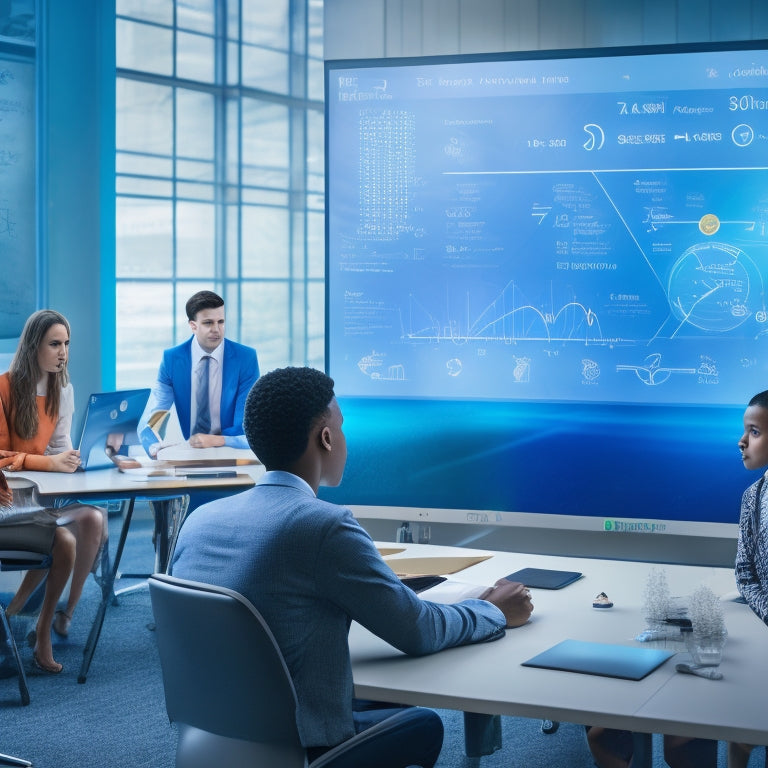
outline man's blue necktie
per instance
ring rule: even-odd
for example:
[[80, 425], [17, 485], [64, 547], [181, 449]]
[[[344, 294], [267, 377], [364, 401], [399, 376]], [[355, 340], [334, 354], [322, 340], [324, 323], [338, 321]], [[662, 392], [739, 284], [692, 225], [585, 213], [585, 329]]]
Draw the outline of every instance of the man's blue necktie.
[[192, 430], [192, 434], [202, 433], [209, 434], [211, 429], [211, 421], [209, 401], [209, 368], [211, 357], [207, 355], [202, 357], [198, 366], [198, 373], [196, 401], [197, 408], [196, 417], [196, 421]]

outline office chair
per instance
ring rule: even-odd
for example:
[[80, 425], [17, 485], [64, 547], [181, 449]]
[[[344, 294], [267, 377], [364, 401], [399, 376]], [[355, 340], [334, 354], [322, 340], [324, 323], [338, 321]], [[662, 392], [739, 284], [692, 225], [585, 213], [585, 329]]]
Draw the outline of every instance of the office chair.
[[[282, 655], [270, 630], [255, 607], [239, 593], [223, 588], [154, 573], [149, 582], [168, 716], [179, 727], [176, 768], [208, 768], [212, 765], [226, 765], [230, 768], [251, 768], [258, 765], [273, 768], [307, 768], [306, 754], [300, 742], [296, 722], [296, 694]], [[418, 714], [413, 710], [404, 710], [344, 742], [312, 762], [312, 768], [333, 768], [342, 764], [367, 765], [366, 755], [375, 754], [379, 738], [407, 726]]]
[[[0, 572], [21, 571], [36, 569], [49, 569], [52, 555], [12, 548], [2, 541], [2, 526], [0, 526]], [[26, 706], [30, 703], [30, 697], [24, 670], [15, 640], [6, 615], [4, 606], [0, 603], [0, 622], [6, 637], [8, 649], [18, 672], [19, 686], [22, 704]]]

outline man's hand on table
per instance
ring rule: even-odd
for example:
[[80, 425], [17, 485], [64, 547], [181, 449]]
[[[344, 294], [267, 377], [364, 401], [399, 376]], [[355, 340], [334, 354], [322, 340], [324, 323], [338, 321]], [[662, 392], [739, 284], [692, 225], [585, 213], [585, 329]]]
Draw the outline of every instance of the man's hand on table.
[[212, 435], [201, 433], [197, 433], [190, 436], [189, 443], [191, 447], [197, 448], [220, 447], [225, 445], [225, 437], [222, 435]]
[[533, 610], [533, 604], [530, 596], [530, 592], [523, 583], [509, 581], [503, 578], [496, 581], [494, 585], [479, 597], [495, 605], [503, 612], [506, 619], [506, 626], [510, 628], [519, 627], [528, 621]]

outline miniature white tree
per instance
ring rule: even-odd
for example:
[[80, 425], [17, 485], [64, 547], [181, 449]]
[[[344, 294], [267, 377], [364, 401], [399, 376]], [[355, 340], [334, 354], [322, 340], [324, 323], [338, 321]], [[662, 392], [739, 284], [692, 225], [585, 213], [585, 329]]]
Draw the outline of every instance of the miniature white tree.
[[724, 620], [722, 605], [717, 597], [709, 587], [701, 586], [691, 595], [689, 613], [692, 625], [692, 631], [686, 634], [686, 645], [695, 663], [710, 666], [716, 666], [720, 664], [723, 650], [727, 637], [727, 632]]
[[689, 612], [694, 634], [701, 637], [708, 636], [712, 637], [724, 635], [726, 631], [722, 606], [720, 600], [708, 586], [699, 586], [691, 596]]
[[644, 595], [644, 615], [651, 628], [659, 628], [664, 620], [669, 617], [670, 603], [670, 597], [668, 584], [665, 571], [660, 569], [652, 568], [647, 579]]

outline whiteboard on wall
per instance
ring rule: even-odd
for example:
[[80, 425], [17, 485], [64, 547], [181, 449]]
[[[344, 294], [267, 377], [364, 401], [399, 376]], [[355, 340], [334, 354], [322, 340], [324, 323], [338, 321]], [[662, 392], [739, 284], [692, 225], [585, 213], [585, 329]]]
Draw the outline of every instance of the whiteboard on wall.
[[0, 52], [0, 262], [2, 266], [2, 280], [0, 284], [0, 339], [18, 338], [26, 318], [35, 310], [36, 259], [35, 236], [35, 67], [33, 62], [12, 58], [5, 58]]

